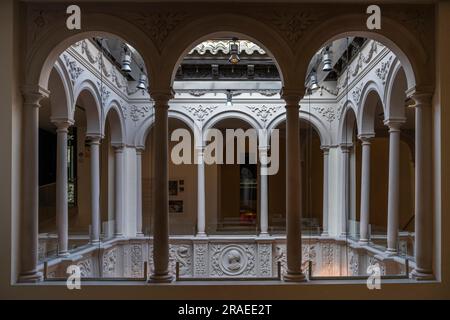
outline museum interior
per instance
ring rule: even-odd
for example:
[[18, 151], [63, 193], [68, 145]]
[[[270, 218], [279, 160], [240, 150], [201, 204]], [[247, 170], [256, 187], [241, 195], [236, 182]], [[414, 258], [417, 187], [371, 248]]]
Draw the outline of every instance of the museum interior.
[[[86, 296], [111, 297], [122, 290], [136, 297], [208, 297], [228, 297], [222, 286], [243, 289], [236, 297], [266, 298], [275, 292], [284, 298], [321, 297], [321, 290], [328, 290], [326, 297], [368, 297], [375, 292], [366, 288], [368, 276], [378, 275], [383, 289], [376, 293], [378, 298], [413, 297], [418, 292], [425, 297], [443, 297], [449, 294], [449, 233], [447, 149], [448, 131], [445, 125], [450, 97], [445, 91], [450, 82], [450, 68], [448, 63], [450, 4], [440, 1], [412, 4], [381, 1], [382, 29], [368, 31], [366, 5], [346, 3], [336, 8], [333, 4], [298, 2], [274, 4], [249, 2], [230, 6], [225, 3], [188, 4], [181, 1], [171, 5], [157, 2], [101, 5], [94, 2], [82, 3], [82, 30], [66, 30], [64, 4], [6, 0], [3, 29], [12, 62], [3, 61], [4, 70], [12, 75], [5, 98], [8, 125], [3, 128], [9, 162], [1, 165], [8, 197], [1, 224], [3, 233], [2, 296], [64, 295], [69, 266], [78, 266]], [[243, 131], [245, 137], [229, 136]]]

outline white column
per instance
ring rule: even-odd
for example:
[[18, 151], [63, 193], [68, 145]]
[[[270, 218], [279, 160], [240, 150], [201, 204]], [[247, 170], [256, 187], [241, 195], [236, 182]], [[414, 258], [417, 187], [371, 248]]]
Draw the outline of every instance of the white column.
[[268, 217], [268, 180], [267, 169], [268, 147], [259, 147], [260, 169], [260, 236], [268, 236], [268, 228], [269, 224]]
[[57, 155], [56, 188], [56, 214], [58, 238], [58, 255], [63, 257], [68, 255], [68, 185], [67, 148], [68, 128], [74, 123], [66, 119], [51, 121], [57, 126]]
[[342, 201], [341, 210], [341, 228], [340, 237], [347, 237], [348, 233], [348, 222], [350, 211], [350, 154], [352, 145], [348, 144], [343, 144], [340, 146], [341, 152], [341, 157], [342, 161], [341, 165], [342, 175], [342, 182], [341, 197]]
[[171, 282], [173, 277], [169, 272], [169, 238], [168, 181], [168, 116], [169, 100], [174, 97], [172, 92], [160, 92], [150, 94], [154, 101], [155, 116], [154, 137], [154, 171], [155, 175], [154, 180], [155, 182], [154, 187], [155, 193], [154, 200], [153, 253], [154, 269], [150, 277], [150, 282]]
[[23, 92], [24, 103], [23, 110], [23, 157], [22, 204], [23, 202], [22, 215], [20, 221], [20, 269], [19, 282], [37, 282], [42, 280], [42, 274], [37, 270], [38, 258], [38, 219], [39, 203], [38, 199], [39, 191], [39, 184], [38, 179], [39, 165], [38, 161], [39, 157], [39, 114], [40, 102], [44, 97], [48, 96], [48, 92], [39, 88], [26, 88]]
[[100, 144], [101, 136], [88, 136], [90, 147], [90, 158], [91, 186], [91, 244], [98, 244], [100, 241]]
[[115, 219], [115, 237], [123, 237], [123, 185], [124, 181], [123, 180], [124, 150], [124, 145], [113, 145], [115, 157], [115, 185], [114, 183], [115, 191], [114, 197]]
[[329, 147], [322, 146], [321, 148], [323, 152], [323, 229], [322, 236], [326, 236], [325, 237], [329, 235], [328, 225], [329, 205]]
[[144, 236], [142, 228], [142, 220], [143, 222], [142, 211], [142, 159], [143, 149], [137, 147], [136, 152], [136, 184], [137, 182], [136, 189], [136, 234], [139, 238], [140, 237]]
[[297, 93], [289, 93], [283, 92], [283, 98], [286, 102], [286, 157], [287, 159], [286, 168], [286, 236], [287, 270], [284, 276], [284, 281], [295, 282], [305, 281], [305, 277], [301, 270], [302, 262], [301, 216], [301, 174], [300, 151], [299, 111], [299, 102], [302, 95]]
[[369, 241], [369, 232], [370, 210], [370, 160], [371, 144], [370, 139], [374, 136], [362, 135], [359, 137], [362, 142], [362, 157], [361, 180], [361, 189], [360, 212], [360, 237], [359, 242], [362, 244], [367, 244]]
[[197, 212], [197, 236], [202, 237], [206, 236], [206, 225], [205, 202], [205, 175], [204, 154], [204, 150], [203, 146], [196, 147], [197, 159]]
[[387, 245], [386, 254], [393, 255], [397, 253], [399, 230], [399, 221], [400, 177], [400, 128], [403, 121], [396, 121], [388, 120], [384, 123], [389, 126], [389, 168], [388, 191], [388, 214], [387, 237]]
[[412, 277], [417, 280], [429, 280], [434, 279], [433, 272], [433, 229], [432, 182], [432, 116], [431, 95], [424, 93], [420, 94], [416, 93], [413, 97], [416, 102], [415, 117], [416, 134], [415, 143], [415, 156], [416, 160], [415, 175], [415, 258], [416, 266], [412, 273]]

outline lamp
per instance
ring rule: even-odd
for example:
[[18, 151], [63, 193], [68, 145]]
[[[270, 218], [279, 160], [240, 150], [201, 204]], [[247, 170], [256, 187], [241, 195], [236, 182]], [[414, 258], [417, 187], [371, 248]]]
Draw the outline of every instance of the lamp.
[[312, 90], [316, 90], [320, 88], [318, 85], [317, 80], [316, 72], [314, 71], [313, 71], [310, 77], [310, 89]]
[[323, 54], [323, 66], [322, 70], [325, 72], [329, 72], [333, 70], [332, 64], [331, 54], [328, 48], [326, 48]]
[[132, 71], [131, 68], [131, 64], [132, 58], [131, 53], [128, 49], [127, 45], [125, 43], [124, 48], [124, 52], [122, 60], [122, 65], [121, 70], [124, 72], [129, 73]]
[[139, 80], [137, 85], [137, 89], [145, 90], [147, 87], [146, 85], [147, 81], [147, 77], [145, 73], [144, 73], [142, 69], [141, 68], [141, 72]]
[[234, 65], [239, 63], [240, 62], [239, 51], [239, 46], [238, 39], [234, 37], [230, 43], [230, 45], [229, 49], [230, 55], [229, 62]]

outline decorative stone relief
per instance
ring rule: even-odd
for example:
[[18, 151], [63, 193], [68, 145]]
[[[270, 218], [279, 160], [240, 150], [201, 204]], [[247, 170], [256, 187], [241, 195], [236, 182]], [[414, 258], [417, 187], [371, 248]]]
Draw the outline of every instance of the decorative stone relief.
[[339, 112], [339, 108], [331, 106], [313, 106], [312, 108], [317, 112], [323, 117], [325, 118], [325, 120], [331, 123], [332, 122], [336, 119]]
[[322, 257], [322, 273], [324, 274], [331, 275], [335, 275], [334, 264], [334, 255], [335, 257], [334, 250], [334, 245], [331, 243], [324, 243], [321, 245]]
[[63, 54], [64, 61], [67, 69], [69, 73], [72, 83], [72, 84], [76, 84], [75, 83], [78, 78], [84, 71], [84, 69], [78, 66], [77, 62], [74, 60], [70, 59], [68, 55], [67, 54]]
[[353, 99], [356, 104], [359, 104], [361, 98], [362, 90], [364, 86], [364, 82], [362, 82], [357, 86], [356, 86], [352, 93], [352, 95]]
[[203, 277], [208, 275], [208, 243], [195, 243], [194, 246], [194, 276], [197, 277]]
[[302, 270], [304, 273], [308, 273], [309, 267], [309, 261], [311, 261], [313, 271], [316, 264], [316, 255], [317, 257], [315, 246], [313, 245], [303, 245], [302, 248]]
[[382, 81], [383, 85], [386, 83], [386, 78], [390, 68], [393, 56], [390, 56], [388, 60], [386, 61], [381, 62], [381, 63], [380, 67], [376, 68], [375, 73], [378, 78]]
[[[179, 262], [179, 268], [180, 276], [192, 276], [192, 249], [190, 245], [171, 245], [170, 248], [170, 253], [171, 259], [174, 263]], [[174, 271], [176, 267], [174, 265], [173, 269]]]
[[131, 105], [130, 110], [130, 117], [133, 122], [137, 122], [140, 120], [145, 118], [150, 111], [150, 107], [148, 106], [143, 105], [141, 106]]
[[358, 276], [359, 274], [359, 257], [357, 253], [353, 250], [350, 250], [349, 253], [348, 261], [348, 265], [349, 275], [354, 276]]
[[105, 253], [103, 256], [103, 267], [102, 265], [103, 276], [112, 276], [115, 274], [117, 259], [117, 248], [113, 248]]
[[197, 121], [202, 121], [216, 109], [219, 107], [214, 105], [208, 106], [199, 105], [197, 106], [185, 106], [186, 109], [194, 116]]
[[105, 107], [105, 105], [108, 100], [111, 93], [100, 81], [97, 81], [97, 85], [100, 92], [102, 103], [102, 107]]
[[86, 56], [91, 64], [95, 64], [98, 62], [99, 58], [99, 56], [98, 55], [94, 55], [91, 51], [86, 40], [82, 40], [81, 42], [82, 50], [82, 54], [86, 55]]
[[280, 263], [281, 271], [281, 275], [285, 274], [287, 266], [286, 248], [285, 245], [277, 245], [275, 249], [275, 254], [274, 258], [276, 267], [277, 268], [276, 270], [278, 271], [278, 263]]
[[281, 106], [269, 106], [264, 105], [260, 106], [247, 106], [261, 121], [265, 123], [275, 114], [281, 109]]
[[81, 275], [82, 278], [91, 277], [93, 277], [93, 273], [92, 262], [90, 259], [86, 259], [77, 263], [77, 265], [80, 269]]
[[134, 244], [129, 247], [130, 265], [130, 274], [132, 278], [138, 278], [143, 276], [142, 272], [143, 270], [143, 257], [142, 246], [139, 244]]
[[273, 24], [277, 27], [290, 42], [294, 44], [301, 38], [307, 29], [315, 23], [320, 20], [320, 13], [316, 12], [300, 11], [287, 11], [283, 12], [274, 12], [272, 19]]
[[272, 275], [272, 245], [269, 243], [259, 243], [258, 246], [259, 269], [259, 275], [263, 277], [271, 277]]
[[375, 53], [377, 53], [378, 47], [378, 43], [375, 41], [371, 41], [371, 47], [367, 55], [363, 58], [363, 62], [367, 64], [368, 63], [371, 61]]
[[363, 66], [363, 62], [362, 53], [359, 53], [357, 61], [353, 70], [351, 74], [354, 77], [356, 77]]
[[247, 244], [243, 245], [229, 245], [213, 244], [210, 246], [211, 250], [211, 276], [215, 277], [230, 276], [256, 276], [255, 265], [255, 246]]

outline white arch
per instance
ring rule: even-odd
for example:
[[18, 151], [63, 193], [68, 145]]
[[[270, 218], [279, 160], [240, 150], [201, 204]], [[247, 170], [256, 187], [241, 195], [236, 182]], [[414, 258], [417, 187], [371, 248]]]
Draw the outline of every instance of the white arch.
[[[339, 144], [348, 144], [352, 142], [353, 131], [355, 124], [359, 128], [357, 121], [357, 114], [356, 109], [352, 101], [348, 100], [343, 106], [340, 117], [338, 128], [338, 136], [337, 140]], [[355, 119], [354, 123], [348, 123], [347, 118], [349, 112], [352, 112]]]
[[119, 102], [117, 100], [113, 99], [109, 104], [108, 108], [106, 110], [104, 120], [103, 118], [102, 132], [103, 136], [105, 133], [106, 121], [108, 121], [108, 117], [111, 116], [110, 123], [109, 121], [111, 133], [111, 145], [125, 145], [127, 140], [126, 139], [126, 131], [125, 118]]
[[[62, 83], [62, 86], [64, 90], [65, 100], [64, 104], [57, 103], [57, 104], [51, 106], [51, 119], [68, 119], [73, 120], [73, 114], [75, 101], [74, 98], [74, 90], [70, 76], [67, 71], [63, 63], [59, 57], [54, 65], [54, 69], [58, 75]], [[50, 91], [50, 96], [52, 93]]]
[[356, 114], [357, 126], [359, 135], [367, 134], [371, 135], [374, 134], [375, 112], [375, 107], [372, 102], [374, 101], [368, 101], [372, 92], [375, 92], [379, 99], [381, 103], [383, 108], [383, 112], [386, 114], [385, 104], [383, 100], [383, 92], [375, 81], [371, 80], [364, 85], [361, 96], [360, 103], [358, 106], [358, 111]]
[[[97, 87], [90, 79], [86, 79], [75, 86], [74, 93], [74, 106], [82, 93], [86, 91], [90, 95], [94, 102], [94, 105], [87, 104], [85, 107], [87, 126], [87, 135], [103, 135], [102, 125], [102, 121], [101, 102], [101, 97]], [[75, 108], [73, 108], [72, 118], [74, 116]]]
[[[386, 104], [385, 111], [385, 119], [405, 119], [404, 108], [404, 103], [400, 105], [396, 104], [395, 105], [391, 105], [393, 90], [396, 84], [397, 77], [400, 71], [406, 72], [405, 71], [400, 62], [397, 58], [394, 61], [393, 66], [389, 71], [386, 82], [386, 87], [384, 96], [385, 106]], [[406, 91], [409, 87], [406, 87], [405, 94], [406, 97]]]
[[[299, 114], [299, 119], [304, 121], [310, 123], [318, 134], [321, 142], [322, 147], [330, 146], [332, 143], [331, 134], [323, 123], [320, 118], [315, 115], [300, 109]], [[274, 118], [269, 122], [267, 126], [268, 130], [272, 130], [279, 126], [282, 122], [286, 121], [286, 113], [284, 112]]]

